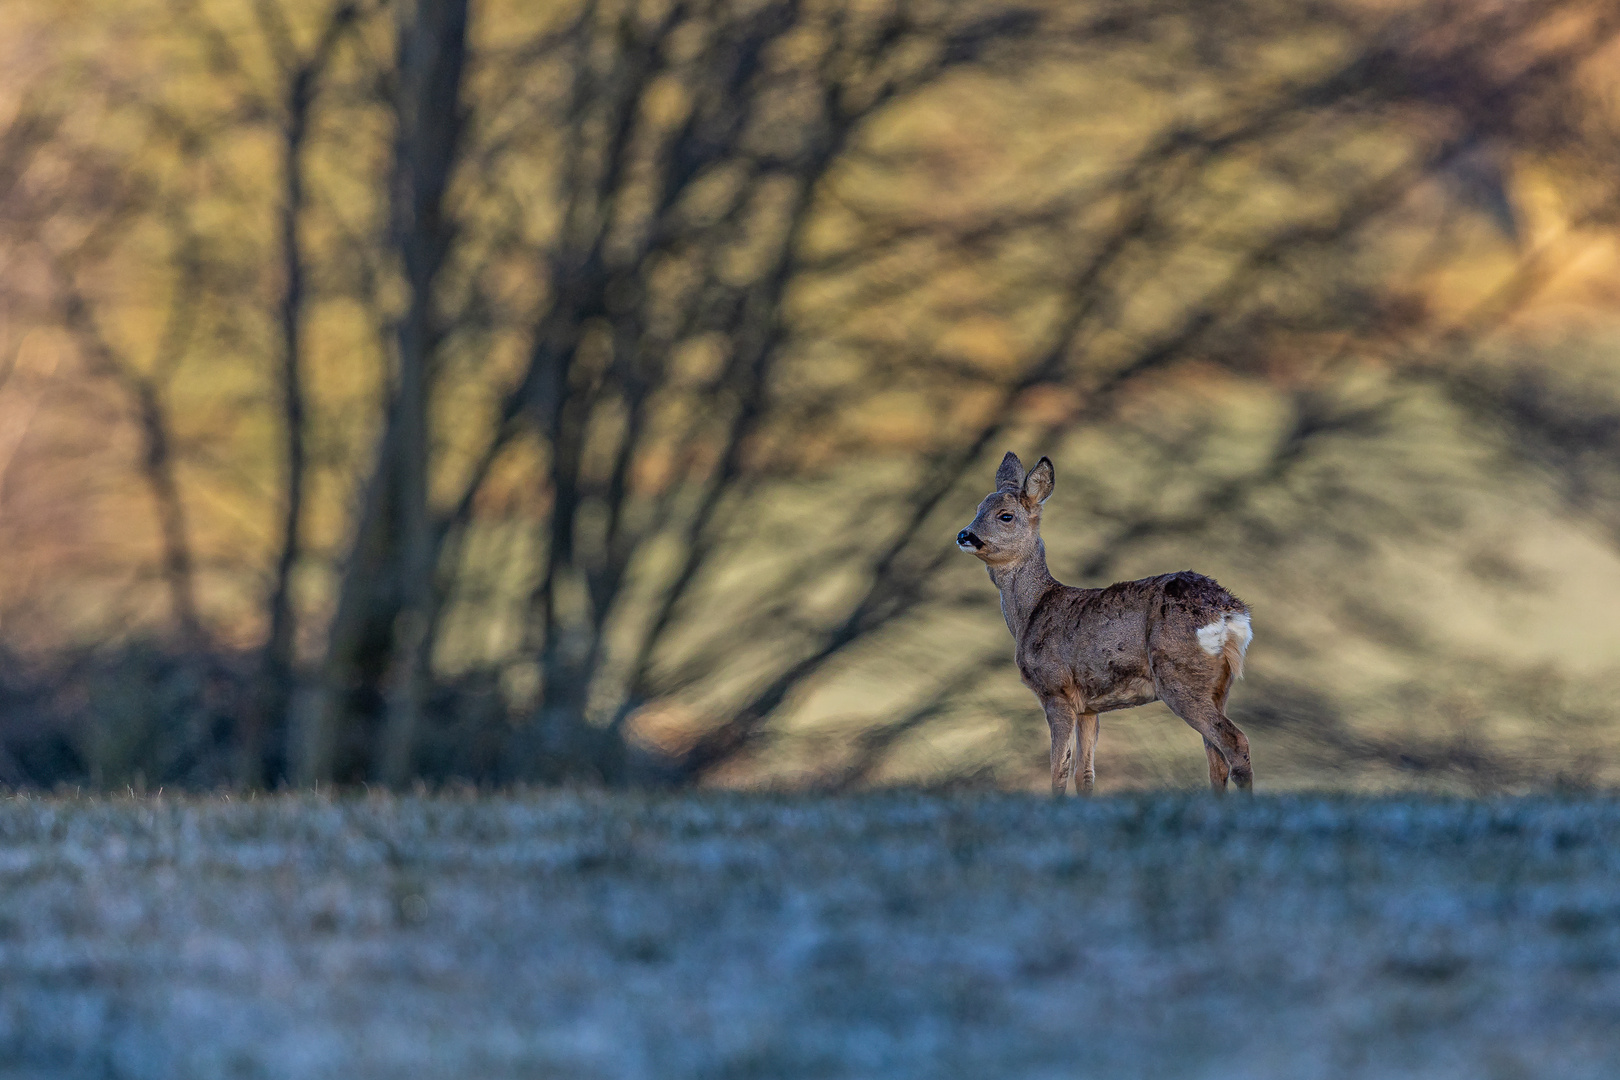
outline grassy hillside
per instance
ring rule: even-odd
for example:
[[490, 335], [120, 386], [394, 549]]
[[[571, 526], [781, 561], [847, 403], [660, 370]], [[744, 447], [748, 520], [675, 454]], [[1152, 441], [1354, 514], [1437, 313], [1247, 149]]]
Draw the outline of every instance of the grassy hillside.
[[[1059, 480], [1044, 523], [1055, 575], [1085, 585], [1196, 567], [1254, 604], [1257, 640], [1233, 716], [1255, 739], [1265, 784], [1480, 795], [1620, 783], [1620, 627], [1610, 615], [1620, 588], [1620, 29], [1611, 0], [1511, 3], [1087, 0], [478, 0], [462, 34], [462, 0], [14, 0], [0, 6], [0, 657], [0, 785], [206, 791], [325, 784], [638, 780], [842, 790], [990, 777], [1008, 788], [1041, 783], [1045, 724], [1022, 685], [984, 568], [952, 547], [1007, 449], [1055, 460]], [[1199, 740], [1163, 709], [1103, 724], [1102, 783], [1141, 790], [1200, 783]], [[432, 75], [424, 56], [466, 58]]]
[[1479, 1078], [1615, 1076], [1620, 1064], [1620, 803], [1610, 798], [1472, 801], [1290, 797], [1244, 801], [1161, 795], [1056, 803], [1026, 797], [889, 793], [844, 800], [728, 795], [666, 797], [565, 793], [519, 798], [36, 799], [0, 802], [0, 1077], [30, 1077], [938, 1077]]

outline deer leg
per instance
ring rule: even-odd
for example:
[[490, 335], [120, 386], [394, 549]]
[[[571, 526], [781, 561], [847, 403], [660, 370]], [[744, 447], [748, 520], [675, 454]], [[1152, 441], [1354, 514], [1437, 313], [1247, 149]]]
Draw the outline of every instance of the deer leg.
[[1075, 714], [1068, 702], [1058, 698], [1043, 701], [1051, 736], [1050, 756], [1052, 775], [1052, 793], [1054, 797], [1060, 797], [1067, 793], [1069, 783], [1074, 771], [1074, 744]]
[[1184, 712], [1174, 704], [1171, 709], [1204, 737], [1207, 752], [1211, 759], [1211, 786], [1219, 793], [1225, 793], [1225, 783], [1215, 784], [1215, 756], [1219, 754], [1224, 772], [1240, 791], [1250, 792], [1253, 779], [1248, 740], [1239, 728], [1209, 702], [1200, 707], [1193, 707]]
[[[1203, 736], [1207, 748], [1219, 754], [1231, 780], [1240, 790], [1250, 791], [1253, 779], [1248, 740], [1238, 727], [1229, 720], [1216, 702], [1215, 686], [1195, 666], [1177, 663], [1167, 657], [1161, 657], [1153, 666], [1155, 686], [1159, 696], [1170, 709]], [[1215, 772], [1214, 761], [1211, 753], [1211, 780], [1214, 787]], [[1215, 790], [1225, 790], [1223, 784]]]
[[1227, 788], [1229, 770], [1225, 758], [1221, 752], [1210, 740], [1206, 738], [1204, 744], [1209, 765], [1210, 785], [1217, 794], [1224, 794]]
[[1226, 753], [1231, 779], [1240, 791], [1247, 793], [1252, 791], [1253, 776], [1249, 743], [1243, 732], [1222, 713], [1217, 713], [1225, 741], [1223, 744], [1232, 747]]
[[[1213, 703], [1220, 718], [1229, 729], [1240, 751], [1242, 762], [1245, 767], [1243, 776], [1232, 775], [1232, 779], [1237, 782], [1240, 789], [1247, 792], [1251, 790], [1252, 782], [1252, 768], [1250, 768], [1249, 743], [1243, 732], [1226, 716], [1225, 709], [1233, 682], [1231, 668], [1223, 664], [1213, 698]], [[1223, 758], [1221, 791], [1225, 791], [1227, 774], [1232, 772]], [[1212, 785], [1214, 766], [1212, 760]]]
[[1095, 781], [1095, 752], [1099, 729], [1099, 718], [1096, 712], [1082, 712], [1079, 716], [1076, 735], [1077, 745], [1076, 790], [1078, 794], [1091, 795]]
[[1235, 752], [1227, 755], [1231, 779], [1241, 791], [1247, 793], [1252, 791], [1253, 776], [1249, 743], [1243, 732], [1222, 713], [1217, 713], [1226, 735], [1233, 745]]

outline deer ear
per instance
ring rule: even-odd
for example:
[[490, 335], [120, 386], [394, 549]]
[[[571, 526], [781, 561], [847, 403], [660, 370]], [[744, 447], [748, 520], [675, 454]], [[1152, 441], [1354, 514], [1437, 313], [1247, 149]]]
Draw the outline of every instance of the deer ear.
[[1045, 502], [1052, 492], [1055, 484], [1055, 470], [1049, 458], [1043, 456], [1029, 471], [1022, 484], [1022, 494], [1026, 503], [1033, 507]]
[[1025, 474], [1020, 460], [1014, 452], [1008, 451], [1001, 462], [996, 475], [997, 490], [1005, 489], [1018, 490], [1024, 482]]

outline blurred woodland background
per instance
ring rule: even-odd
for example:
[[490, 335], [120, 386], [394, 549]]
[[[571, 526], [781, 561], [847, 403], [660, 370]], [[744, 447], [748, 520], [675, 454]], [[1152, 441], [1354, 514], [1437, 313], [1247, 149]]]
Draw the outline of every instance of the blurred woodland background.
[[[1620, 781], [1620, 4], [1598, 0], [8, 0], [0, 20], [0, 785], [134, 787], [441, 781], [725, 784], [1042, 783], [1047, 738], [981, 566], [952, 546], [1007, 448], [1058, 462], [1044, 529], [1055, 575], [1085, 586], [1194, 566], [1253, 604], [1257, 637], [1231, 713], [1252, 737], [1260, 785], [1484, 791]], [[1199, 738], [1159, 706], [1103, 718], [1101, 788], [1202, 783]]]

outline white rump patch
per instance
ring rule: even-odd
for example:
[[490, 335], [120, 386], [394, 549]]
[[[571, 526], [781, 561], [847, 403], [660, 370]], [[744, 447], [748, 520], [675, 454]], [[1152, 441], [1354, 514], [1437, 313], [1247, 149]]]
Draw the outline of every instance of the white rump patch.
[[1248, 645], [1253, 637], [1250, 616], [1244, 613], [1228, 614], [1225, 618], [1228, 635], [1235, 639], [1240, 655], [1245, 654]]
[[1230, 642], [1235, 648], [1239, 664], [1252, 637], [1251, 618], [1245, 613], [1226, 613], [1216, 620], [1197, 630], [1196, 634], [1200, 647], [1211, 656], [1220, 655]]

